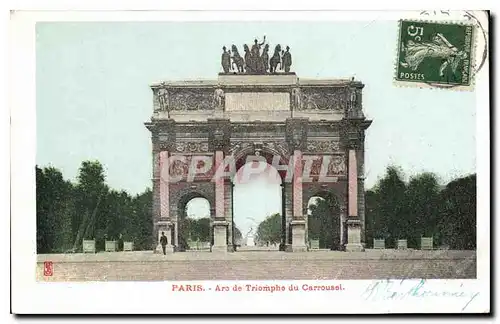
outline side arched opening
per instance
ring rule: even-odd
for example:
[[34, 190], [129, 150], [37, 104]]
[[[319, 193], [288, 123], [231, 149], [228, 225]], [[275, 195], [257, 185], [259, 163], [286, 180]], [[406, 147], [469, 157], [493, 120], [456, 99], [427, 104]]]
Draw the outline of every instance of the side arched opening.
[[315, 248], [333, 250], [342, 250], [342, 237], [340, 207], [335, 195], [329, 192], [318, 192], [309, 198], [307, 209], [308, 218], [307, 231], [308, 245], [313, 249]]
[[178, 205], [178, 213], [176, 231], [173, 235], [176, 236], [177, 241], [176, 250], [181, 251], [207, 249], [209, 250], [212, 238], [212, 217], [213, 211], [207, 198], [198, 193], [190, 193], [181, 198]]

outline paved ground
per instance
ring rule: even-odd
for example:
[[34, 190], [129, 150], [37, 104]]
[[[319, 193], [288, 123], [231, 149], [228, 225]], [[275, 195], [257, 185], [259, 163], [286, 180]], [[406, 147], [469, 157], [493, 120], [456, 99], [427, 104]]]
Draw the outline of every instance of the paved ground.
[[[37, 274], [38, 280], [51, 281], [104, 281], [136, 280], [147, 281], [170, 280], [273, 280], [298, 279], [302, 280], [321, 279], [374, 279], [397, 278], [476, 278], [476, 255], [474, 251], [425, 251], [409, 250], [405, 251], [387, 250], [368, 250], [364, 252], [351, 252], [319, 251], [299, 253], [290, 253], [274, 251], [248, 251], [222, 254], [206, 252], [190, 252], [176, 253], [165, 256], [146, 251], [87, 254], [52, 254], [38, 255]], [[52, 261], [54, 273], [52, 277], [43, 277], [43, 261]]]

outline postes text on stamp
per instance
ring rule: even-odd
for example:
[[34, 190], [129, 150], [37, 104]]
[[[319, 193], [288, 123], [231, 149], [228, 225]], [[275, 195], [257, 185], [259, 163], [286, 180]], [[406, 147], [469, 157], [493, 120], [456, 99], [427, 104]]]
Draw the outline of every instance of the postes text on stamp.
[[467, 87], [472, 84], [473, 70], [473, 26], [456, 23], [428, 22], [412, 20], [400, 20], [398, 55], [395, 79], [396, 83], [407, 82], [443, 86], [463, 86]]

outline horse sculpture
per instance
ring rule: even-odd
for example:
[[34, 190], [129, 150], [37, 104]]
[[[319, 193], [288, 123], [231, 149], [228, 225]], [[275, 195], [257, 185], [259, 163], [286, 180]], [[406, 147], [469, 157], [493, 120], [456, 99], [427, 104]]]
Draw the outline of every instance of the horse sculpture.
[[[280, 69], [289, 72], [291, 64], [291, 55], [289, 52], [289, 46], [286, 47], [287, 51], [283, 51], [281, 45], [276, 45], [275, 47], [273, 56], [269, 60], [269, 44], [265, 44], [264, 48], [260, 54], [260, 47], [263, 43], [259, 44], [256, 39], [254, 44], [250, 50], [250, 46], [246, 44], [243, 45], [244, 53], [243, 58], [239, 53], [237, 47], [233, 44], [231, 47], [232, 53], [231, 57], [231, 51], [225, 51], [225, 47], [221, 59], [221, 61], [225, 74], [232, 70], [236, 73], [255, 74], [278, 73], [278, 65], [280, 65]], [[231, 61], [230, 67], [229, 69], [227, 60], [230, 55]]]
[[233, 55], [232, 59], [233, 59], [232, 65], [236, 65], [236, 71], [243, 73], [244, 71], [244, 62], [243, 57], [241, 57], [236, 46], [234, 45], [232, 45], [231, 50], [232, 48]]
[[281, 46], [278, 44], [275, 48], [274, 53], [270, 60], [270, 73], [276, 73], [277, 71], [277, 65], [281, 63], [281, 59], [280, 54], [281, 50]]

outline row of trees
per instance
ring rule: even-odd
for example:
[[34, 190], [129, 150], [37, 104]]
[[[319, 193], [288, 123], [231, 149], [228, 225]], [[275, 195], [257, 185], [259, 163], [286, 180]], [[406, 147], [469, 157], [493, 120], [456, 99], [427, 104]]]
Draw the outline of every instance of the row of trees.
[[[389, 167], [384, 177], [380, 179], [374, 188], [365, 192], [365, 240], [367, 247], [371, 247], [374, 239], [385, 239], [387, 248], [394, 248], [398, 239], [407, 239], [409, 248], [420, 248], [420, 237], [433, 237], [435, 246], [447, 246], [452, 249], [476, 249], [476, 175], [474, 174], [451, 181], [445, 186], [440, 186], [436, 175], [429, 173], [424, 173], [411, 177], [407, 183], [404, 179], [401, 170], [395, 167]], [[309, 207], [310, 213], [308, 220], [308, 239], [319, 239], [320, 248], [341, 249], [340, 222], [336, 208], [336, 202], [330, 198], [325, 199], [318, 199]], [[280, 242], [281, 236], [281, 219], [280, 214], [273, 214], [260, 223], [257, 233], [258, 239], [264, 242]]]
[[124, 191], [117, 191], [110, 188], [106, 185], [103, 166], [98, 161], [84, 161], [80, 167], [76, 184], [64, 179], [60, 171], [52, 167], [36, 168], [37, 227], [37, 253], [47, 253], [75, 251], [81, 249], [82, 239], [95, 239], [97, 250], [104, 250], [104, 240], [118, 239], [121, 233], [125, 241], [133, 241], [136, 248], [141, 249], [151, 249], [152, 245], [152, 192], [148, 189], [139, 195], [133, 196]]
[[[151, 250], [153, 242], [152, 230], [152, 192], [148, 188], [142, 193], [133, 197], [125, 191], [113, 190], [106, 185], [105, 173], [102, 164], [97, 161], [84, 161], [79, 169], [76, 184], [64, 179], [62, 173], [54, 167], [36, 168], [37, 233], [37, 253], [58, 253], [80, 250], [83, 239], [96, 239], [96, 250], [104, 250], [106, 240], [117, 240], [121, 234], [124, 241], [133, 241], [136, 249]], [[179, 225], [181, 247], [187, 248], [187, 240], [210, 242], [210, 218], [193, 219], [186, 217]], [[234, 235], [237, 240], [241, 240], [241, 231], [234, 225]]]
[[[106, 185], [103, 166], [98, 161], [84, 161], [80, 167], [76, 183], [64, 179], [60, 171], [52, 167], [36, 168], [37, 200], [37, 252], [42, 253], [74, 251], [79, 249], [83, 239], [96, 239], [97, 249], [102, 251], [105, 239], [117, 239], [121, 233], [124, 240], [134, 242], [136, 248], [149, 250], [152, 246], [152, 192], [148, 189], [139, 195], [131, 196], [127, 192], [113, 190]], [[388, 247], [393, 247], [398, 239], [407, 239], [409, 247], [419, 247], [420, 236], [433, 236], [437, 245], [447, 245], [453, 249], [476, 249], [476, 174], [454, 180], [444, 186], [440, 186], [437, 177], [431, 173], [422, 173], [405, 182], [401, 171], [395, 167], [389, 167], [385, 175], [374, 188], [365, 192], [365, 241], [369, 248], [374, 238], [384, 238]], [[320, 247], [340, 248], [340, 225], [338, 217], [333, 217], [335, 202], [328, 199], [319, 199], [310, 207], [309, 228], [309, 239], [320, 239]], [[210, 218], [196, 219], [186, 218], [180, 227], [184, 240], [210, 241]], [[281, 243], [281, 215], [277, 213], [266, 218], [257, 228], [257, 240], [273, 244]], [[241, 239], [241, 232], [233, 225], [236, 240]]]
[[389, 167], [386, 174], [372, 190], [368, 190], [365, 195], [365, 209], [366, 241], [369, 246], [375, 238], [384, 238], [388, 247], [394, 247], [398, 239], [408, 239], [408, 247], [418, 247], [421, 236], [433, 237], [436, 246], [445, 245], [453, 249], [476, 249], [476, 175], [474, 174], [451, 181], [445, 186], [440, 186], [436, 175], [429, 173], [424, 173], [411, 177], [408, 182], [404, 181], [401, 170], [395, 167]]

